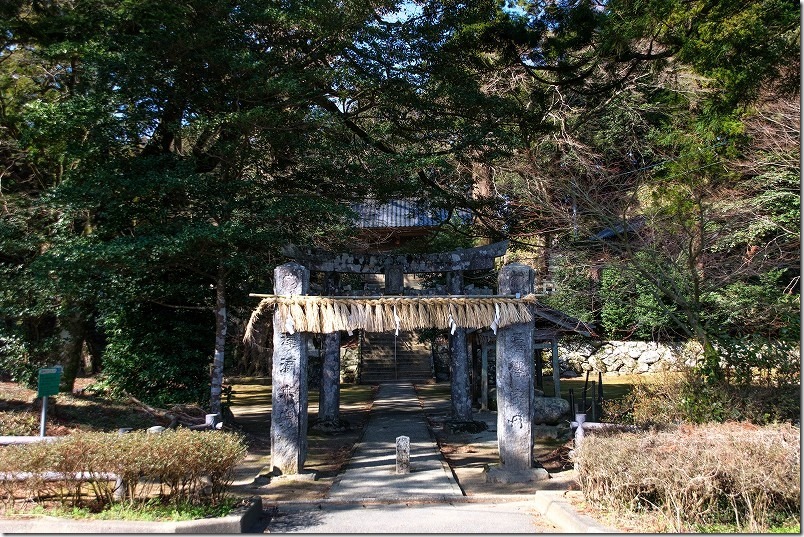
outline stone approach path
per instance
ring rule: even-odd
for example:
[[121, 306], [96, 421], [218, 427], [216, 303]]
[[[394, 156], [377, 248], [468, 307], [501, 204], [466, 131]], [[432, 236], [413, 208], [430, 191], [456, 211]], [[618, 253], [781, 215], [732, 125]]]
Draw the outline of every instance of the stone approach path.
[[[390, 500], [446, 500], [462, 497], [462, 493], [449, 468], [428, 430], [420, 404], [412, 385], [407, 383], [381, 383], [363, 434], [345, 470], [336, 480], [328, 494], [329, 499], [351, 501]], [[400, 436], [408, 436], [410, 440], [410, 462], [411, 472], [407, 474], [396, 474], [396, 438]]]
[[[427, 428], [424, 414], [412, 385], [408, 383], [381, 384], [362, 437], [348, 465], [332, 486], [325, 500], [303, 503], [283, 503], [278, 505], [264, 531], [274, 533], [525, 533], [555, 532], [556, 528], [537, 514], [532, 498], [509, 499], [505, 501], [467, 501]], [[395, 474], [396, 437], [410, 436], [410, 474]]]

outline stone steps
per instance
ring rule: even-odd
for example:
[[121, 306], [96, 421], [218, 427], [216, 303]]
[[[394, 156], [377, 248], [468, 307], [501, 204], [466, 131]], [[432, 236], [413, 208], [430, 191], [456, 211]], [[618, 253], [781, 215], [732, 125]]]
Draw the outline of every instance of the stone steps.
[[362, 383], [372, 383], [399, 380], [417, 382], [423, 382], [432, 380], [431, 352], [428, 346], [417, 342], [413, 334], [403, 333], [396, 337], [396, 357], [394, 353], [394, 333], [364, 334], [360, 377]]

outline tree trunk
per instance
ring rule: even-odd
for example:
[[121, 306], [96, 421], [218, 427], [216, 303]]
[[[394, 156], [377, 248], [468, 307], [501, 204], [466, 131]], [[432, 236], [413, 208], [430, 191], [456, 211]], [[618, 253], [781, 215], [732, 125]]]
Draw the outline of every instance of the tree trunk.
[[212, 413], [221, 413], [221, 398], [223, 379], [224, 357], [227, 326], [227, 312], [225, 278], [225, 274], [222, 264], [219, 268], [216, 285], [215, 334], [215, 346], [212, 371], [211, 374], [211, 392], [210, 407]]
[[60, 331], [61, 346], [60, 353], [60, 362], [63, 368], [59, 390], [62, 392], [72, 392], [77, 374], [82, 362], [82, 353], [84, 338], [84, 325], [82, 317], [80, 313], [72, 313], [68, 317], [60, 319], [61, 330]]
[[[482, 202], [487, 202], [492, 199], [494, 190], [492, 169], [487, 165], [477, 162], [472, 162], [471, 167], [473, 186], [472, 196], [474, 200]], [[475, 239], [475, 246], [481, 246], [492, 244], [492, 239], [489, 234], [486, 224], [476, 217], [474, 217], [474, 228], [481, 231], [479, 232], [483, 234]]]

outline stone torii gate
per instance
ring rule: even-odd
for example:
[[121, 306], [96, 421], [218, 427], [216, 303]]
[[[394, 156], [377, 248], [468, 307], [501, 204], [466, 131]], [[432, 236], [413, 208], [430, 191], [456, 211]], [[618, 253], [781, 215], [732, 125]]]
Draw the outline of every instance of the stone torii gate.
[[[446, 273], [448, 293], [452, 295], [465, 295], [463, 271], [488, 270], [495, 268], [495, 260], [506, 253], [509, 241], [502, 241], [488, 245], [446, 252], [425, 254], [335, 253], [325, 250], [288, 245], [282, 250], [285, 255], [294, 259], [313, 272], [325, 273], [324, 294], [336, 295], [338, 291], [339, 274], [385, 274], [384, 295], [402, 295], [404, 290], [404, 275], [418, 273]], [[470, 375], [470, 357], [465, 328], [458, 327], [449, 334], [449, 345], [451, 361], [451, 405], [452, 423], [457, 426], [474, 424], [472, 417]], [[339, 429], [340, 331], [323, 334], [322, 380], [321, 384], [317, 428]]]
[[[546, 477], [535, 468], [532, 460], [534, 395], [533, 354], [534, 321], [530, 316], [528, 322], [501, 323], [497, 329], [497, 357], [498, 437], [500, 464], [492, 470], [490, 480], [529, 481]], [[278, 309], [273, 316], [273, 339], [274, 353], [272, 377], [271, 464], [274, 471], [282, 475], [298, 474], [302, 471], [307, 451], [307, 332], [296, 327], [287, 307], [282, 315]], [[385, 273], [387, 290], [402, 292], [402, 279], [405, 273], [424, 272], [447, 272], [453, 274], [449, 281], [450, 298], [458, 298], [463, 290], [462, 271], [493, 268], [494, 258], [504, 253], [507, 242], [484, 247], [428, 256], [404, 256], [369, 254], [364, 256], [330, 255], [296, 249], [293, 256], [322, 272]], [[467, 379], [452, 378], [453, 419], [471, 421], [471, 397], [469, 391], [469, 366], [465, 327], [453, 326], [451, 347], [459, 358], [453, 373]], [[323, 409], [324, 416], [336, 416], [339, 399], [340, 331], [325, 332], [325, 351], [321, 406], [335, 407], [335, 411]], [[485, 299], [512, 302], [533, 293], [534, 271], [521, 263], [503, 266], [498, 275], [498, 294]], [[292, 261], [275, 268], [274, 297], [304, 297], [309, 293], [310, 269]], [[497, 305], [497, 318], [489, 323], [493, 328], [501, 316]]]

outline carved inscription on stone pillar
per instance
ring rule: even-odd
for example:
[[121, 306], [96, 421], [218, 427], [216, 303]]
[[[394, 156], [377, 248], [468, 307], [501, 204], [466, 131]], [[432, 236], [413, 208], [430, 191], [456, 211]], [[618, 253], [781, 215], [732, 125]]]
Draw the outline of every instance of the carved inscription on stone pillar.
[[[532, 433], [533, 403], [533, 323], [512, 325], [498, 330], [497, 353], [498, 443], [501, 462], [504, 467], [511, 470], [526, 470], [532, 467], [533, 438]], [[523, 296], [532, 291], [533, 279], [533, 271], [529, 267], [518, 264], [504, 266], [499, 275], [499, 294], [514, 294], [519, 293]]]
[[[273, 325], [273, 341], [274, 351], [272, 375], [271, 456], [272, 467], [283, 474], [297, 474], [302, 470], [307, 450], [307, 335], [299, 332], [288, 335], [275, 314]], [[276, 268], [274, 293], [278, 295], [306, 294], [309, 287], [309, 271], [295, 263], [287, 263]]]

